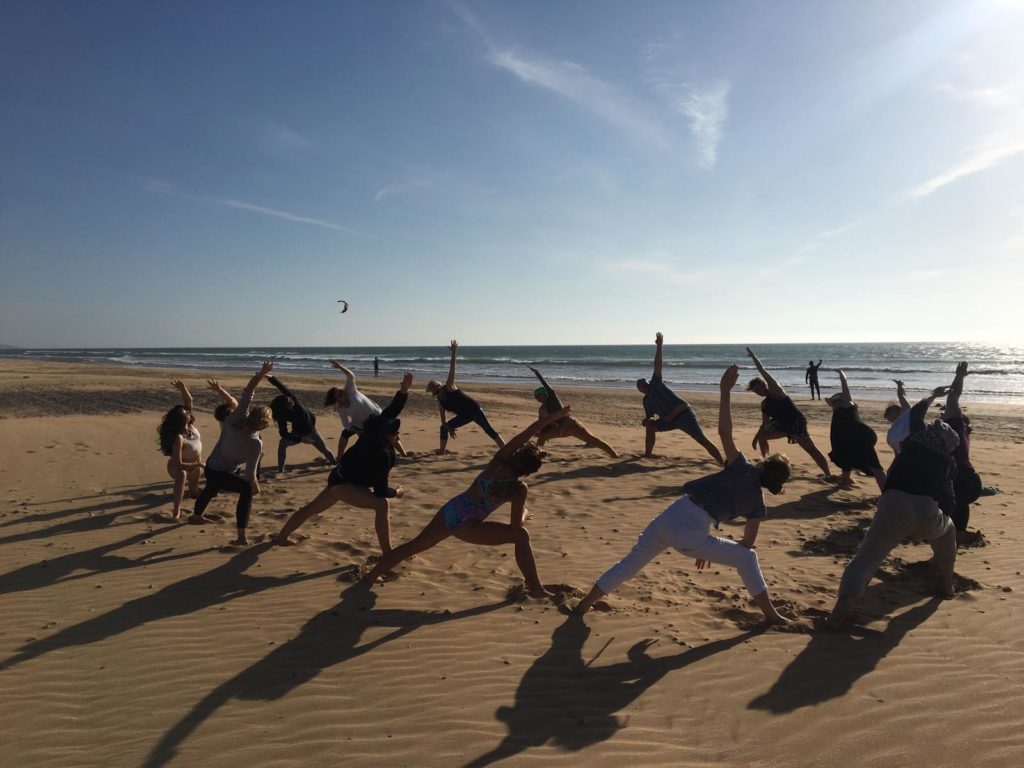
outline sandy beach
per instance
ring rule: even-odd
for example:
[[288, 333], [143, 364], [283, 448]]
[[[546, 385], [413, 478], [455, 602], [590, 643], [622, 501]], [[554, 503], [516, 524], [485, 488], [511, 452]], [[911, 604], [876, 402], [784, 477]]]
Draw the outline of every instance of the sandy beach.
[[[451, 539], [400, 567], [398, 578], [367, 593], [344, 592], [377, 549], [371, 513], [338, 505], [300, 530], [294, 548], [272, 548], [265, 539], [322, 489], [328, 472], [309, 445], [290, 449], [291, 471], [265, 479], [253, 505], [252, 548], [233, 548], [233, 500], [221, 495], [209, 508], [221, 521], [194, 527], [171, 521], [170, 480], [156, 443], [156, 425], [177, 397], [168, 380], [183, 377], [193, 391], [206, 456], [216, 443], [215, 396], [203, 387], [206, 373], [6, 361], [0, 366], [0, 601], [4, 619], [0, 634], [0, 764], [12, 766], [390, 766], [1019, 766], [1024, 712], [1023, 576], [1024, 407], [971, 404], [969, 386], [963, 399], [973, 418], [972, 458], [985, 483], [1001, 490], [972, 507], [971, 527], [984, 535], [979, 547], [961, 548], [956, 567], [961, 592], [954, 600], [935, 599], [927, 545], [908, 543], [896, 549], [868, 590], [857, 633], [812, 631], [812, 623], [831, 607], [840, 575], [872, 516], [878, 489], [869, 477], [846, 490], [821, 481], [811, 460], [796, 446], [777, 445], [793, 459], [794, 475], [783, 496], [771, 497], [758, 542], [759, 557], [776, 604], [797, 624], [789, 631], [756, 632], [759, 615], [733, 570], [696, 571], [693, 562], [667, 552], [606, 600], [610, 609], [577, 619], [556, 602], [523, 598], [511, 548], [479, 548]], [[643, 458], [640, 396], [629, 390], [563, 389], [577, 417], [619, 450], [619, 460], [569, 439], [549, 442], [546, 465], [531, 479], [528, 524], [542, 579], [573, 604], [605, 569], [627, 552], [647, 522], [675, 498], [683, 482], [716, 469], [702, 449], [680, 432], [659, 435], [655, 458]], [[410, 453], [391, 473], [407, 494], [391, 508], [395, 543], [414, 536], [446, 500], [466, 488], [495, 448], [476, 426], [461, 428], [448, 456], [437, 456], [437, 406], [417, 380], [403, 418], [402, 440]], [[500, 432], [508, 437], [537, 418], [528, 388], [466, 384]], [[326, 374], [286, 381], [318, 413], [318, 426], [333, 449], [341, 430], [337, 417], [321, 406], [324, 390], [340, 378]], [[734, 395], [737, 444], [748, 453], [759, 415], [755, 396]], [[827, 454], [830, 410], [801, 391], [791, 393], [807, 414], [815, 443]], [[688, 396], [708, 435], [716, 442], [717, 395]], [[862, 414], [879, 434], [879, 455], [888, 466], [881, 401], [860, 401]], [[395, 378], [359, 379], [362, 391], [384, 404], [397, 387]], [[220, 383], [238, 393], [245, 379], [224, 373]], [[268, 457], [277, 450], [276, 429], [263, 432]], [[263, 385], [256, 402], [269, 402], [273, 388]], [[741, 525], [726, 525], [722, 534], [739, 538]]]

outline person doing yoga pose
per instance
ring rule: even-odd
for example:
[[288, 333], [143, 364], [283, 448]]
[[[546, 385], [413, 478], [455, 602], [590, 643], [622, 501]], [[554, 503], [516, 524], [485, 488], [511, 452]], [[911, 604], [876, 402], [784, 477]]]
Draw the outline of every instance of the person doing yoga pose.
[[[324, 406], [334, 405], [341, 421], [343, 430], [339, 438], [337, 454], [339, 458], [344, 454], [348, 442], [352, 435], [359, 435], [367, 418], [381, 413], [381, 408], [372, 400], [357, 389], [353, 372], [336, 360], [330, 360], [331, 366], [345, 375], [345, 383], [343, 388], [332, 387], [326, 392]], [[407, 456], [400, 440], [395, 447], [400, 456]]]
[[846, 376], [843, 370], [837, 369], [842, 388], [842, 392], [831, 395], [826, 401], [833, 410], [830, 432], [831, 451], [828, 456], [842, 471], [840, 484], [847, 485], [852, 483], [851, 473], [854, 469], [874, 475], [880, 491], [884, 489], [885, 475], [874, 447], [878, 437], [872, 428], [861, 420], [857, 404], [853, 401]]
[[185, 487], [187, 483], [192, 499], [197, 497], [202, 464], [202, 445], [200, 433], [194, 425], [193, 399], [186, 385], [181, 380], [173, 380], [172, 384], [179, 392], [183, 403], [173, 407], [167, 412], [158, 428], [158, 441], [162, 454], [168, 457], [167, 470], [173, 482], [173, 498], [172, 517], [179, 522], [184, 517], [181, 508]]
[[[586, 445], [598, 447], [616, 459], [618, 455], [610, 445], [593, 434], [580, 422], [571, 416], [567, 416], [549, 425], [537, 435], [537, 447], [541, 449], [547, 440], [570, 437], [583, 441]], [[540, 403], [539, 414], [540, 418], [559, 411], [563, 408], [561, 401], [537, 369], [531, 366], [530, 369], [542, 385], [534, 390], [534, 397]]]
[[761, 376], [750, 380], [746, 388], [763, 398], [761, 406], [762, 416], [762, 424], [752, 442], [752, 447], [758, 448], [762, 456], [768, 455], [768, 441], [785, 437], [790, 443], [796, 443], [807, 452], [823, 472], [825, 479], [833, 479], [827, 460], [814, 443], [808, 432], [806, 418], [781, 386], [767, 371], [752, 350], [747, 346], [746, 351]]
[[[456, 359], [458, 343], [455, 339], [450, 342], [451, 359], [448, 377], [443, 385], [433, 379], [426, 384], [426, 391], [437, 399], [441, 421], [439, 454], [445, 455], [448, 437], [456, 438], [456, 429], [471, 422], [476, 423], [500, 448], [506, 444], [489, 423], [480, 405], [455, 385], [456, 367]], [[455, 413], [454, 417], [446, 421], [446, 410]]]
[[336, 461], [316, 427], [316, 416], [299, 401], [298, 397], [274, 376], [269, 376], [268, 381], [281, 393], [271, 401], [270, 407], [279, 431], [278, 460], [278, 471], [283, 473], [285, 469], [286, 452], [289, 447], [304, 443], [313, 445], [332, 466]]
[[[514, 543], [516, 563], [523, 575], [528, 593], [535, 598], [549, 596], [539, 578], [529, 533], [524, 526], [528, 488], [521, 478], [540, 470], [544, 454], [529, 440], [546, 427], [569, 414], [571, 408], [567, 407], [536, 421], [498, 450], [484, 469], [472, 482], [467, 490], [448, 501], [436, 514], [419, 535], [385, 555], [361, 582], [366, 587], [407, 559], [431, 548], [451, 536], [468, 543], [492, 546]], [[511, 518], [509, 524], [486, 520], [496, 509], [506, 503], [511, 503]]]
[[662, 375], [663, 361], [663, 336], [659, 331], [655, 338], [656, 348], [653, 373], [649, 382], [646, 378], [637, 379], [636, 388], [644, 395], [643, 402], [645, 417], [641, 423], [646, 429], [644, 457], [652, 456], [658, 432], [680, 430], [695, 440], [720, 464], [724, 463], [718, 448], [705, 436], [693, 410], [686, 401], [676, 395], [663, 381]]

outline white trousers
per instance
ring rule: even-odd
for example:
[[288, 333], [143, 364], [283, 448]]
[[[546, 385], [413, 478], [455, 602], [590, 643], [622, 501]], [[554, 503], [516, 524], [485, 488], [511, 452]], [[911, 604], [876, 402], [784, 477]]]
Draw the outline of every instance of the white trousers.
[[736, 568], [751, 596], [759, 595], [768, 588], [761, 572], [756, 552], [736, 542], [710, 535], [713, 520], [707, 512], [697, 505], [686, 495], [676, 500], [647, 526], [628, 555], [602, 575], [597, 582], [598, 587], [609, 594], [635, 575], [655, 557], [669, 548], [674, 549], [686, 556]]

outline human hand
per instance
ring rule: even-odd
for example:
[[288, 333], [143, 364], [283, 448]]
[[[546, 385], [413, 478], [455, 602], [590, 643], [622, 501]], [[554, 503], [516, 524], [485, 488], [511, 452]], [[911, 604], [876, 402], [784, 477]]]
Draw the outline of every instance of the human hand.
[[410, 372], [406, 372], [403, 377], [400, 387], [400, 392], [407, 394], [410, 389], [413, 382], [413, 374]]
[[261, 491], [259, 483], [256, 479], [251, 482], [252, 492], [253, 496], [258, 495], [262, 492]]
[[274, 366], [274, 362], [271, 360], [265, 360], [261, 366], [260, 373], [265, 376], [270, 373]]
[[956, 376], [965, 376], [969, 374], [968, 368], [968, 364], [966, 361], [962, 361], [957, 365], [956, 372]]
[[395, 498], [401, 498], [405, 495], [404, 486], [398, 486], [394, 489], [395, 491]]
[[696, 559], [695, 563], [697, 570], [703, 570], [710, 566], [710, 561], [703, 559]]
[[180, 380], [171, 380], [171, 384], [180, 391], [185, 391], [187, 388], [184, 382]]
[[452, 339], [449, 346], [450, 350], [452, 353], [456, 353], [458, 348], [458, 344], [457, 340], [453, 339]]
[[656, 332], [655, 342], [657, 346], [661, 346], [663, 343], [663, 334], [660, 332]]
[[738, 381], [739, 375], [739, 366], [734, 364], [726, 369], [721, 378], [720, 383], [720, 390], [723, 392], [728, 392], [735, 386]]
[[896, 387], [903, 388], [905, 383], [901, 380], [897, 379], [893, 379], [894, 383], [898, 386]]
[[933, 399], [934, 398], [942, 397], [948, 394], [950, 388], [947, 386], [940, 386], [933, 389], [930, 395]]
[[341, 370], [343, 369], [343, 367], [339, 361], [333, 359], [329, 361], [331, 365], [334, 369]]
[[207, 387], [212, 390], [218, 392], [222, 389], [218, 381], [210, 379], [212, 380], [207, 380]]

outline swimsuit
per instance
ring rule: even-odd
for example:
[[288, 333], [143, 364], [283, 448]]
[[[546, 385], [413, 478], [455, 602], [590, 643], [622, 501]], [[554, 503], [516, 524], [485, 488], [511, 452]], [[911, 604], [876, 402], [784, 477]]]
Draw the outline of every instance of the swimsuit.
[[492, 499], [488, 493], [493, 486], [519, 482], [517, 477], [500, 480], [478, 476], [474, 481], [480, 490], [482, 498], [478, 500], [471, 498], [468, 491], [462, 493], [448, 501], [441, 509], [442, 519], [446, 528], [450, 531], [454, 531], [467, 522], [481, 521], [485, 519], [507, 499]]

